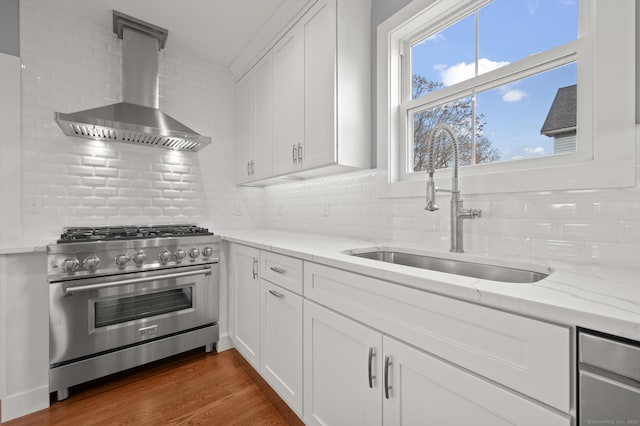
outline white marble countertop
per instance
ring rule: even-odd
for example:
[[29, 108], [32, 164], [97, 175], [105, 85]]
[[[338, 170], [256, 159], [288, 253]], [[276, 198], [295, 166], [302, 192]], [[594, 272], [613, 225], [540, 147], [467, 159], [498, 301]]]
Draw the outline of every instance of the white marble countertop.
[[[364, 240], [261, 229], [229, 230], [219, 233], [224, 240], [248, 245], [396, 283], [556, 323], [592, 329], [640, 341], [640, 283], [638, 279], [640, 269], [628, 269], [595, 265], [555, 266], [550, 268], [545, 265], [514, 259], [488, 259], [459, 254], [429, 252], [414, 245], [397, 242], [378, 243]], [[371, 247], [400, 248], [413, 252], [425, 254], [534, 270], [540, 272], [553, 271], [548, 277], [536, 283], [528, 284], [506, 283], [455, 275], [355, 257], [345, 254], [346, 250]]]
[[38, 241], [30, 241], [21, 240], [15, 241], [0, 242], [0, 255], [15, 254], [37, 252], [46, 252], [46, 246], [54, 241], [50, 242]]

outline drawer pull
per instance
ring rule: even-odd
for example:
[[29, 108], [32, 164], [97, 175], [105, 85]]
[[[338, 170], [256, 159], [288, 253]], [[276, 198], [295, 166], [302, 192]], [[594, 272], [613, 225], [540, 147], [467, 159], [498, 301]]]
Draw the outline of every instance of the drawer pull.
[[281, 274], [284, 274], [286, 272], [285, 269], [279, 268], [280, 267], [271, 266], [270, 269], [271, 270], [274, 272]]
[[252, 270], [253, 276], [254, 281], [258, 276], [258, 271], [257, 273], [258, 265], [258, 260], [257, 258], [253, 258], [253, 272]]
[[384, 374], [385, 388], [385, 397], [386, 399], [390, 399], [390, 392], [392, 388], [392, 387], [389, 382], [389, 373], [390, 367], [392, 364], [391, 357], [386, 355], [385, 360], [385, 370]]
[[373, 374], [373, 359], [375, 356], [375, 349], [372, 347], [369, 348], [368, 365], [368, 371], [369, 387], [372, 388], [374, 387], [373, 382], [376, 377]]
[[280, 292], [273, 290], [269, 290], [269, 293], [278, 298], [282, 299], [284, 298], [284, 294], [280, 293]]

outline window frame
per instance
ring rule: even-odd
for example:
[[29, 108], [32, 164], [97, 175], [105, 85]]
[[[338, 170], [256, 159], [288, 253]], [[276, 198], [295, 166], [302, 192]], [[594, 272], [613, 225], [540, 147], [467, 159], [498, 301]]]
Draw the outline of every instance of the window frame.
[[[578, 62], [578, 94], [579, 104], [577, 122], [579, 138], [577, 151], [572, 153], [460, 167], [461, 186], [463, 193], [481, 193], [592, 189], [633, 186], [636, 182], [635, 174], [636, 160], [635, 89], [636, 68], [635, 57], [635, 0], [618, 0], [615, 7], [609, 7], [601, 0], [581, 0], [579, 11], [579, 34], [577, 39], [478, 76], [471, 80], [441, 89], [439, 93], [447, 99], [454, 99], [471, 86], [487, 89], [505, 84], [505, 78], [520, 79], [574, 60]], [[425, 26], [442, 29], [474, 10], [487, 4], [490, 0], [415, 0], [379, 25], [377, 32], [377, 152], [378, 168], [386, 170], [380, 177], [377, 194], [382, 197], [402, 197], [424, 195], [425, 172], [406, 173], [406, 165], [410, 155], [408, 111], [423, 103], [426, 96], [411, 101], [411, 68], [405, 53], [416, 40], [425, 35]], [[448, 187], [452, 170], [442, 169], [435, 173], [436, 185]]]

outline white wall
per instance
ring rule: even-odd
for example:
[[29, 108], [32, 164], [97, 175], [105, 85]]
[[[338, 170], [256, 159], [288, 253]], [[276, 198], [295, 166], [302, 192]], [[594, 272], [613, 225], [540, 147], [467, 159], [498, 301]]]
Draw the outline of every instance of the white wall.
[[109, 144], [65, 136], [53, 120], [54, 111], [71, 112], [121, 101], [121, 42], [112, 32], [110, 14], [101, 26], [82, 19], [78, 11], [60, 9], [55, 3], [45, 0], [20, 1], [22, 80], [22, 207], [24, 236], [52, 240], [58, 236], [63, 226], [192, 222], [207, 226], [214, 230], [229, 227], [256, 225], [251, 218], [261, 218], [259, 214], [247, 215], [245, 209], [260, 209], [260, 197], [245, 196], [238, 208], [244, 214], [236, 215], [237, 188], [234, 183], [235, 133], [235, 82], [228, 70], [184, 53], [167, 49], [160, 52], [160, 105], [165, 112], [202, 134], [212, 137], [214, 143], [197, 153], [182, 153], [161, 149], [114, 143]]

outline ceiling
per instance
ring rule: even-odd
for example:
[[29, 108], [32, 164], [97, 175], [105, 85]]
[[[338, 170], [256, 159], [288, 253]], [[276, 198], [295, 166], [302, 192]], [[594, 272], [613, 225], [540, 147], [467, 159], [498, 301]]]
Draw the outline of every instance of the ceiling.
[[307, 4], [309, 0], [90, 0], [55, 0], [59, 7], [90, 21], [102, 25], [111, 30], [113, 9], [169, 30], [166, 49], [187, 51], [197, 56], [230, 69], [236, 75], [248, 65], [240, 62], [252, 60], [275, 39], [280, 32]]

